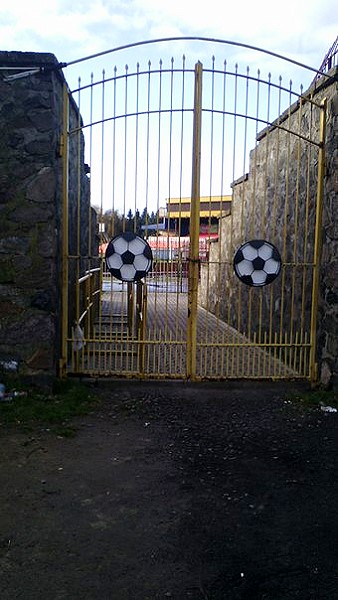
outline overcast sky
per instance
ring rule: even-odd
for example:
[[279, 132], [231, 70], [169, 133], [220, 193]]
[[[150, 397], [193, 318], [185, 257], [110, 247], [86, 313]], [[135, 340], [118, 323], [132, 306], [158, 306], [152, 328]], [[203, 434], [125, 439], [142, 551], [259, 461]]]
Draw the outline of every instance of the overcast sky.
[[229, 2], [222, 0], [209, 0], [204, 3], [191, 0], [50, 0], [43, 2], [39, 0], [0, 0], [0, 37], [2, 50], [53, 52], [62, 63], [124, 44], [141, 40], [161, 37], [190, 35], [215, 37], [247, 43], [281, 53], [317, 68], [337, 35], [337, 0], [284, 0], [281, 4], [267, 0], [240, 0]]

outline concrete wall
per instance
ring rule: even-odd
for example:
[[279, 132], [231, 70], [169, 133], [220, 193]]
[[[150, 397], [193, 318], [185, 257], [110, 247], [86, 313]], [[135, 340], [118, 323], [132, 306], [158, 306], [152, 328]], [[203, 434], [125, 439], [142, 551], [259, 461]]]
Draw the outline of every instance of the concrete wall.
[[[0, 168], [0, 367], [6, 368], [9, 361], [16, 361], [20, 373], [55, 375], [60, 351], [61, 269], [62, 189], [62, 158], [60, 154], [60, 142], [62, 130], [62, 98], [64, 78], [54, 55], [16, 52], [0, 52]], [[77, 165], [80, 165], [80, 184], [82, 189], [81, 210], [83, 221], [81, 228], [82, 240], [88, 239], [88, 216], [90, 209], [89, 184], [84, 165], [82, 139], [79, 158], [77, 143], [71, 141], [70, 178], [70, 239], [76, 244]], [[71, 103], [70, 118], [73, 122], [78, 120], [78, 112], [75, 103]], [[82, 254], [89, 254], [84, 240], [81, 245]], [[37, 71], [30, 74], [25, 73], [25, 66]]]
[[[303, 263], [311, 263], [313, 258], [314, 230], [316, 199], [318, 148], [300, 138], [298, 134], [319, 141], [319, 110], [309, 102], [303, 102], [301, 106], [295, 104], [278, 120], [288, 131], [272, 127], [258, 134], [256, 147], [250, 153], [250, 172], [233, 184], [232, 214], [221, 220], [219, 242], [210, 246], [210, 263], [201, 267], [200, 304], [208, 308], [252, 339], [255, 332], [269, 332], [273, 340], [280, 335], [281, 329], [293, 332], [308, 331], [310, 327], [312, 275], [312, 266], [304, 267]], [[313, 92], [315, 102], [327, 97], [326, 157], [323, 224], [323, 246], [321, 259], [318, 334], [318, 356], [323, 380], [327, 383], [338, 377], [338, 334], [337, 327], [338, 293], [337, 243], [338, 239], [337, 200], [338, 187], [337, 178], [337, 68], [329, 81], [321, 80]], [[249, 288], [240, 283], [234, 275], [232, 262], [236, 249], [244, 242], [256, 238], [269, 239], [280, 250], [284, 264], [283, 275], [269, 287], [262, 290]]]

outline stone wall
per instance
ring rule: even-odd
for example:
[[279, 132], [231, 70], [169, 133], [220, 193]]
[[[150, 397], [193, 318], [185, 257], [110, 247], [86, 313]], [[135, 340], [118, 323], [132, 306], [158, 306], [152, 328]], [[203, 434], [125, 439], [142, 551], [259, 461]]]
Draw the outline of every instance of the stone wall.
[[[19, 372], [26, 374], [40, 374], [55, 375], [60, 351], [61, 271], [62, 193], [62, 158], [60, 152], [60, 142], [62, 130], [63, 76], [53, 55], [15, 52], [0, 52], [0, 178], [0, 365], [5, 366], [11, 361], [18, 364]], [[83, 159], [83, 143], [82, 139], [78, 158], [78, 144], [71, 143], [70, 173], [76, 172], [76, 176], [70, 175], [70, 216], [69, 239], [77, 241], [76, 215], [78, 173], [76, 165], [80, 164], [81, 208], [83, 219], [81, 226], [82, 240], [88, 239], [89, 185]], [[70, 113], [72, 122], [79, 119], [76, 105], [72, 101]], [[84, 241], [81, 246], [82, 253], [87, 255], [93, 252], [95, 248], [89, 250]]]
[[326, 138], [325, 149], [326, 153], [325, 166], [324, 193], [323, 231], [323, 245], [321, 261], [319, 314], [318, 327], [318, 342], [319, 358], [321, 369], [321, 380], [325, 386], [331, 382], [338, 386], [338, 68], [333, 73], [333, 80], [330, 87], [322, 92], [328, 99], [328, 118], [326, 130]]
[[[219, 242], [210, 245], [210, 263], [201, 267], [200, 303], [212, 311], [251, 339], [285, 342], [308, 342], [311, 312], [312, 269], [316, 204], [318, 148], [301, 137], [319, 142], [319, 109], [310, 102], [303, 101], [290, 107], [276, 123], [283, 127], [270, 127], [257, 135], [257, 146], [250, 152], [250, 172], [233, 184], [232, 213], [220, 221]], [[323, 223], [323, 245], [320, 273], [321, 278], [317, 343], [318, 359], [322, 369], [322, 377], [328, 381], [336, 378], [338, 373], [337, 350], [337, 287], [338, 279], [337, 256], [337, 102], [337, 70], [332, 70], [330, 81], [322, 80], [312, 92], [316, 104], [325, 97], [327, 101], [326, 158]], [[255, 238], [268, 240], [276, 245], [283, 257], [283, 274], [271, 285], [263, 289], [249, 288], [238, 281], [233, 272], [233, 259], [236, 249], [244, 242]]]

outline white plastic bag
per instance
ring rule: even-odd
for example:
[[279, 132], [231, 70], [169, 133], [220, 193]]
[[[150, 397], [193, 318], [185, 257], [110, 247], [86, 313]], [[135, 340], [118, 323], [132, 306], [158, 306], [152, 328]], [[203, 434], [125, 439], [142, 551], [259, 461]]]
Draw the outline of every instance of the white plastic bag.
[[74, 351], [78, 351], [82, 349], [83, 348], [85, 344], [84, 339], [84, 333], [79, 324], [76, 324], [74, 328], [73, 329], [73, 349]]

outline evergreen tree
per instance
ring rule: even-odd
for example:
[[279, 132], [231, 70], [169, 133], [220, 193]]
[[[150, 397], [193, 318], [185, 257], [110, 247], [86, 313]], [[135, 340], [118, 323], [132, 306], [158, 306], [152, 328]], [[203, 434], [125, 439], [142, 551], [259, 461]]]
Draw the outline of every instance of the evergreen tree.
[[117, 210], [108, 210], [102, 215], [101, 220], [105, 226], [105, 232], [109, 238], [111, 238], [119, 234], [123, 231], [123, 218]]

